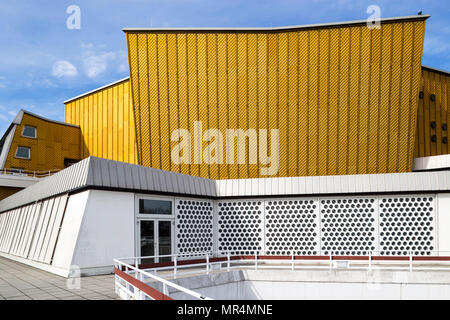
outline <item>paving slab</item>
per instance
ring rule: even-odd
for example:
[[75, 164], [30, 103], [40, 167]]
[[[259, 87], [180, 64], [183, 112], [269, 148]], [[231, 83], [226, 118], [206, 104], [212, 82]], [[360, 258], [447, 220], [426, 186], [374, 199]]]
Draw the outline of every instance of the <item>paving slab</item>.
[[84, 277], [80, 279], [80, 289], [68, 288], [66, 284], [67, 279], [47, 272], [15, 261], [0, 256], [0, 300], [90, 300], [118, 300], [114, 287], [114, 275], [107, 275]]

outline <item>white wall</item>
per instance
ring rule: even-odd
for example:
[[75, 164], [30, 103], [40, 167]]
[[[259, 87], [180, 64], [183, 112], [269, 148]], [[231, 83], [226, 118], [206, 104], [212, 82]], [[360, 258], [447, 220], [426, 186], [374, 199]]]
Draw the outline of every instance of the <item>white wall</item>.
[[134, 256], [135, 236], [134, 195], [135, 194], [131, 193], [90, 190], [88, 199], [73, 259], [72, 264], [81, 268], [82, 275], [101, 273], [113, 270], [113, 258]]
[[69, 272], [81, 225], [89, 196], [91, 191], [87, 191], [70, 196], [68, 200], [64, 216], [53, 259], [52, 265], [56, 267], [61, 268]]
[[447, 194], [437, 194], [437, 211], [438, 215], [437, 222], [438, 228], [437, 232], [438, 242], [438, 251], [449, 251], [447, 252], [443, 252], [439, 254], [441, 255], [450, 256], [450, 194], [446, 193]]
[[[276, 300], [340, 299], [351, 299], [355, 300], [378, 299], [398, 300], [405, 299], [450, 299], [450, 278], [443, 272], [432, 272], [428, 273], [418, 272], [408, 273], [410, 272], [383, 271], [374, 275], [364, 271], [306, 271], [298, 270], [294, 271], [282, 270], [245, 270], [198, 276], [180, 278], [172, 281], [203, 295], [214, 299], [235, 300]], [[169, 295], [175, 299], [192, 299], [192, 297], [169, 288]], [[151, 283], [157, 290], [161, 290], [161, 285]], [[312, 274], [314, 279], [309, 279]]]

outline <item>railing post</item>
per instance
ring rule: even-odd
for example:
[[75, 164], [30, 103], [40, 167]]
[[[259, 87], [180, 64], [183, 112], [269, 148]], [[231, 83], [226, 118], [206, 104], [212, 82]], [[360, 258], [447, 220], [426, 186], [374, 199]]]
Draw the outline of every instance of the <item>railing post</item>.
[[227, 252], [227, 272], [231, 271], [230, 270], [230, 252]]
[[329, 269], [331, 272], [332, 268], [332, 252], [330, 252], [329, 261]]
[[208, 275], [209, 273], [209, 253], [206, 253], [206, 271]]
[[294, 270], [294, 252], [292, 252], [291, 256], [292, 254], [292, 261], [291, 270]]
[[163, 294], [167, 296], [168, 296], [168, 291], [167, 286], [164, 282], [163, 285]]
[[410, 251], [409, 260], [409, 271], [412, 272], [413, 270], [413, 262], [412, 251]]
[[258, 258], [257, 251], [255, 251], [255, 270], [258, 270]]
[[174, 279], [178, 278], [177, 277], [177, 258], [178, 257], [174, 256]]
[[369, 271], [372, 271], [372, 252], [369, 252]]
[[[140, 291], [140, 300], [145, 300], [145, 295], [143, 291]], [[144, 282], [144, 274], [142, 273], [140, 273], [140, 280], [143, 284]]]

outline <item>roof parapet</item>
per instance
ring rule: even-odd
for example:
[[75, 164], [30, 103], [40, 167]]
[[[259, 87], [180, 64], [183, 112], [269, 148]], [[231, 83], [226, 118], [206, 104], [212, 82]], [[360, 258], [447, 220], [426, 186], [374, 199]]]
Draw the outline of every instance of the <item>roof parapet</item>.
[[[122, 29], [125, 32], [178, 32], [269, 32], [292, 31], [307, 29], [327, 28], [338, 27], [346, 27], [350, 26], [363, 25], [367, 24], [367, 20], [352, 20], [354, 21], [349, 21], [326, 23], [299, 25], [275, 27], [256, 27], [238, 28], [229, 27], [221, 28], [199, 27], [130, 27]], [[411, 16], [406, 16], [386, 18], [380, 19], [381, 23], [389, 23], [402, 22], [414, 20], [427, 20], [431, 15], [413, 15]]]

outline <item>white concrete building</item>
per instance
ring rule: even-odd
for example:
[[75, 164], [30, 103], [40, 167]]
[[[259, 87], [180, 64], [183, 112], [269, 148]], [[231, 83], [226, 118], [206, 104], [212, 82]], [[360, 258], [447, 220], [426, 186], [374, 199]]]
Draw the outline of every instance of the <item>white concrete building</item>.
[[7, 198], [0, 202], [0, 255], [67, 277], [73, 268], [80, 268], [82, 275], [111, 273], [114, 258], [123, 257], [220, 251], [252, 253], [258, 251], [276, 255], [338, 255], [349, 256], [384, 255], [407, 255], [411, 253], [416, 256], [450, 255], [450, 235], [447, 230], [450, 223], [450, 171], [438, 171], [392, 174], [226, 180], [211, 180], [113, 161], [90, 157]]

